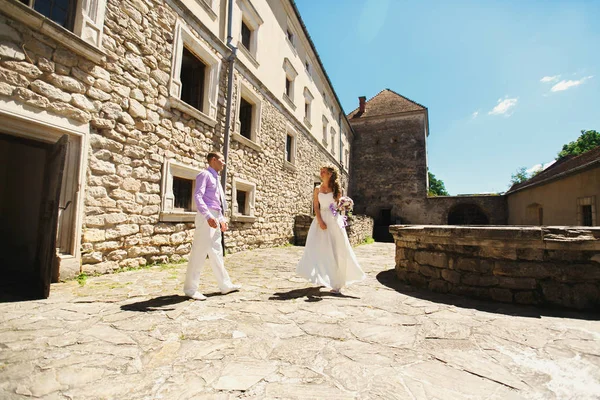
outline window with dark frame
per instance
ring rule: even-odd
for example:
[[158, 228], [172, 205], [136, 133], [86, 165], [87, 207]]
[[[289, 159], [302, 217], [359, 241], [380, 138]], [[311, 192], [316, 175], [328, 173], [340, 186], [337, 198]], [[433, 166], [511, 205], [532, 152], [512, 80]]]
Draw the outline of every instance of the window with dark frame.
[[206, 65], [190, 51], [185, 46], [183, 49], [181, 70], [180, 79], [182, 84], [181, 93], [181, 100], [193, 107], [201, 111], [203, 111], [205, 78], [206, 74]]
[[244, 21], [242, 21], [241, 31], [242, 41], [242, 45], [248, 50], [250, 50], [250, 46], [251, 40], [252, 31]]
[[174, 176], [173, 179], [174, 208], [182, 209], [185, 211], [192, 211], [192, 197], [194, 180], [186, 179]]
[[310, 118], [310, 104], [309, 102], [305, 102], [305, 117], [308, 121]]
[[236, 189], [236, 190], [237, 212], [242, 215], [247, 215], [246, 210], [246, 204], [248, 197], [248, 193], [245, 191], [238, 189]]
[[292, 32], [288, 29], [287, 28], [286, 35], [288, 40], [293, 44], [293, 40], [294, 36]]
[[582, 225], [585, 226], [593, 226], [592, 213], [592, 205], [583, 205], [581, 210], [582, 214]]
[[286, 160], [291, 163], [292, 161], [292, 148], [293, 136], [289, 134], [287, 134], [286, 141]]
[[20, 0], [20, 2], [32, 8], [49, 19], [69, 30], [73, 32], [77, 4], [77, 0]]
[[247, 101], [242, 97], [240, 103], [239, 119], [240, 123], [240, 135], [241, 135], [251, 140], [252, 119], [253, 105]]

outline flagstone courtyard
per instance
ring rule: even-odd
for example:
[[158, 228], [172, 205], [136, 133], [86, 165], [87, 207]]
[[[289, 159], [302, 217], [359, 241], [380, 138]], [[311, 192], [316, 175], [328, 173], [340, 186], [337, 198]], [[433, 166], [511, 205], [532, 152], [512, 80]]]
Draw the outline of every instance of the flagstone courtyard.
[[209, 264], [205, 266], [200, 290], [210, 297], [201, 303], [183, 297], [181, 291], [186, 265], [161, 266], [53, 284], [49, 300], [0, 302], [0, 399], [95, 399], [437, 399], [593, 399], [600, 393], [600, 319], [597, 315], [482, 302], [446, 295], [437, 295], [397, 283], [394, 274], [394, 244], [375, 243], [354, 248], [368, 279], [335, 296], [294, 276], [294, 268], [303, 251], [302, 246], [254, 250], [226, 256], [226, 265], [234, 282], [244, 285], [241, 291], [224, 295], [218, 294]]

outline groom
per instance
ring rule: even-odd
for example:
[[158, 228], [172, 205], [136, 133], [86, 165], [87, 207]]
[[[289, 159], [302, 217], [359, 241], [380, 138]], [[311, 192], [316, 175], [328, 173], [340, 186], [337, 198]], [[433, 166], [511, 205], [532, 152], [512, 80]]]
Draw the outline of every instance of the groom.
[[208, 254], [214, 274], [217, 280], [221, 293], [226, 294], [240, 289], [241, 285], [233, 285], [224, 265], [221, 241], [221, 232], [225, 232], [228, 228], [224, 215], [227, 209], [224, 193], [217, 174], [224, 168], [225, 164], [222, 154], [217, 152], [211, 152], [206, 156], [209, 167], [197, 175], [194, 196], [197, 208], [195, 223], [196, 228], [190, 257], [188, 263], [184, 288], [184, 293], [189, 297], [196, 300], [206, 300], [206, 296], [197, 291], [200, 278], [201, 270]]

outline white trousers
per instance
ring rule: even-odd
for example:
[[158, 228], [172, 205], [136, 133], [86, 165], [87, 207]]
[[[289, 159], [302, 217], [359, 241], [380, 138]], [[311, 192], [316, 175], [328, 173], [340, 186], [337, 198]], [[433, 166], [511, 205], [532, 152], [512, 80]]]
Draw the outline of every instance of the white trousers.
[[[203, 215], [197, 212], [195, 219], [195, 231], [190, 258], [189, 258], [184, 287], [184, 293], [189, 296], [193, 295], [197, 290], [203, 266], [208, 255], [212, 268], [220, 290], [228, 289], [232, 284], [224, 265], [221, 241], [221, 236], [220, 225], [216, 228], [211, 228]], [[218, 211], [210, 210], [214, 218], [218, 218]]]

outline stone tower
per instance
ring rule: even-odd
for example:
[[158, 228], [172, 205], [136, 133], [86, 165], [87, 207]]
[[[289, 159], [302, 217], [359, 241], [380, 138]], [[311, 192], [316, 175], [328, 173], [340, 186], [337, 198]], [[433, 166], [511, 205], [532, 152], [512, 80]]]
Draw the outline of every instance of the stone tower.
[[351, 157], [351, 181], [349, 194], [355, 200], [355, 212], [369, 215], [375, 219], [374, 237], [378, 240], [392, 239], [387, 229], [390, 224], [413, 224], [426, 223], [427, 195], [427, 166], [426, 143], [428, 132], [428, 112], [427, 108], [386, 88], [367, 102], [364, 96], [359, 98], [359, 107], [349, 114], [348, 118], [355, 132]]

